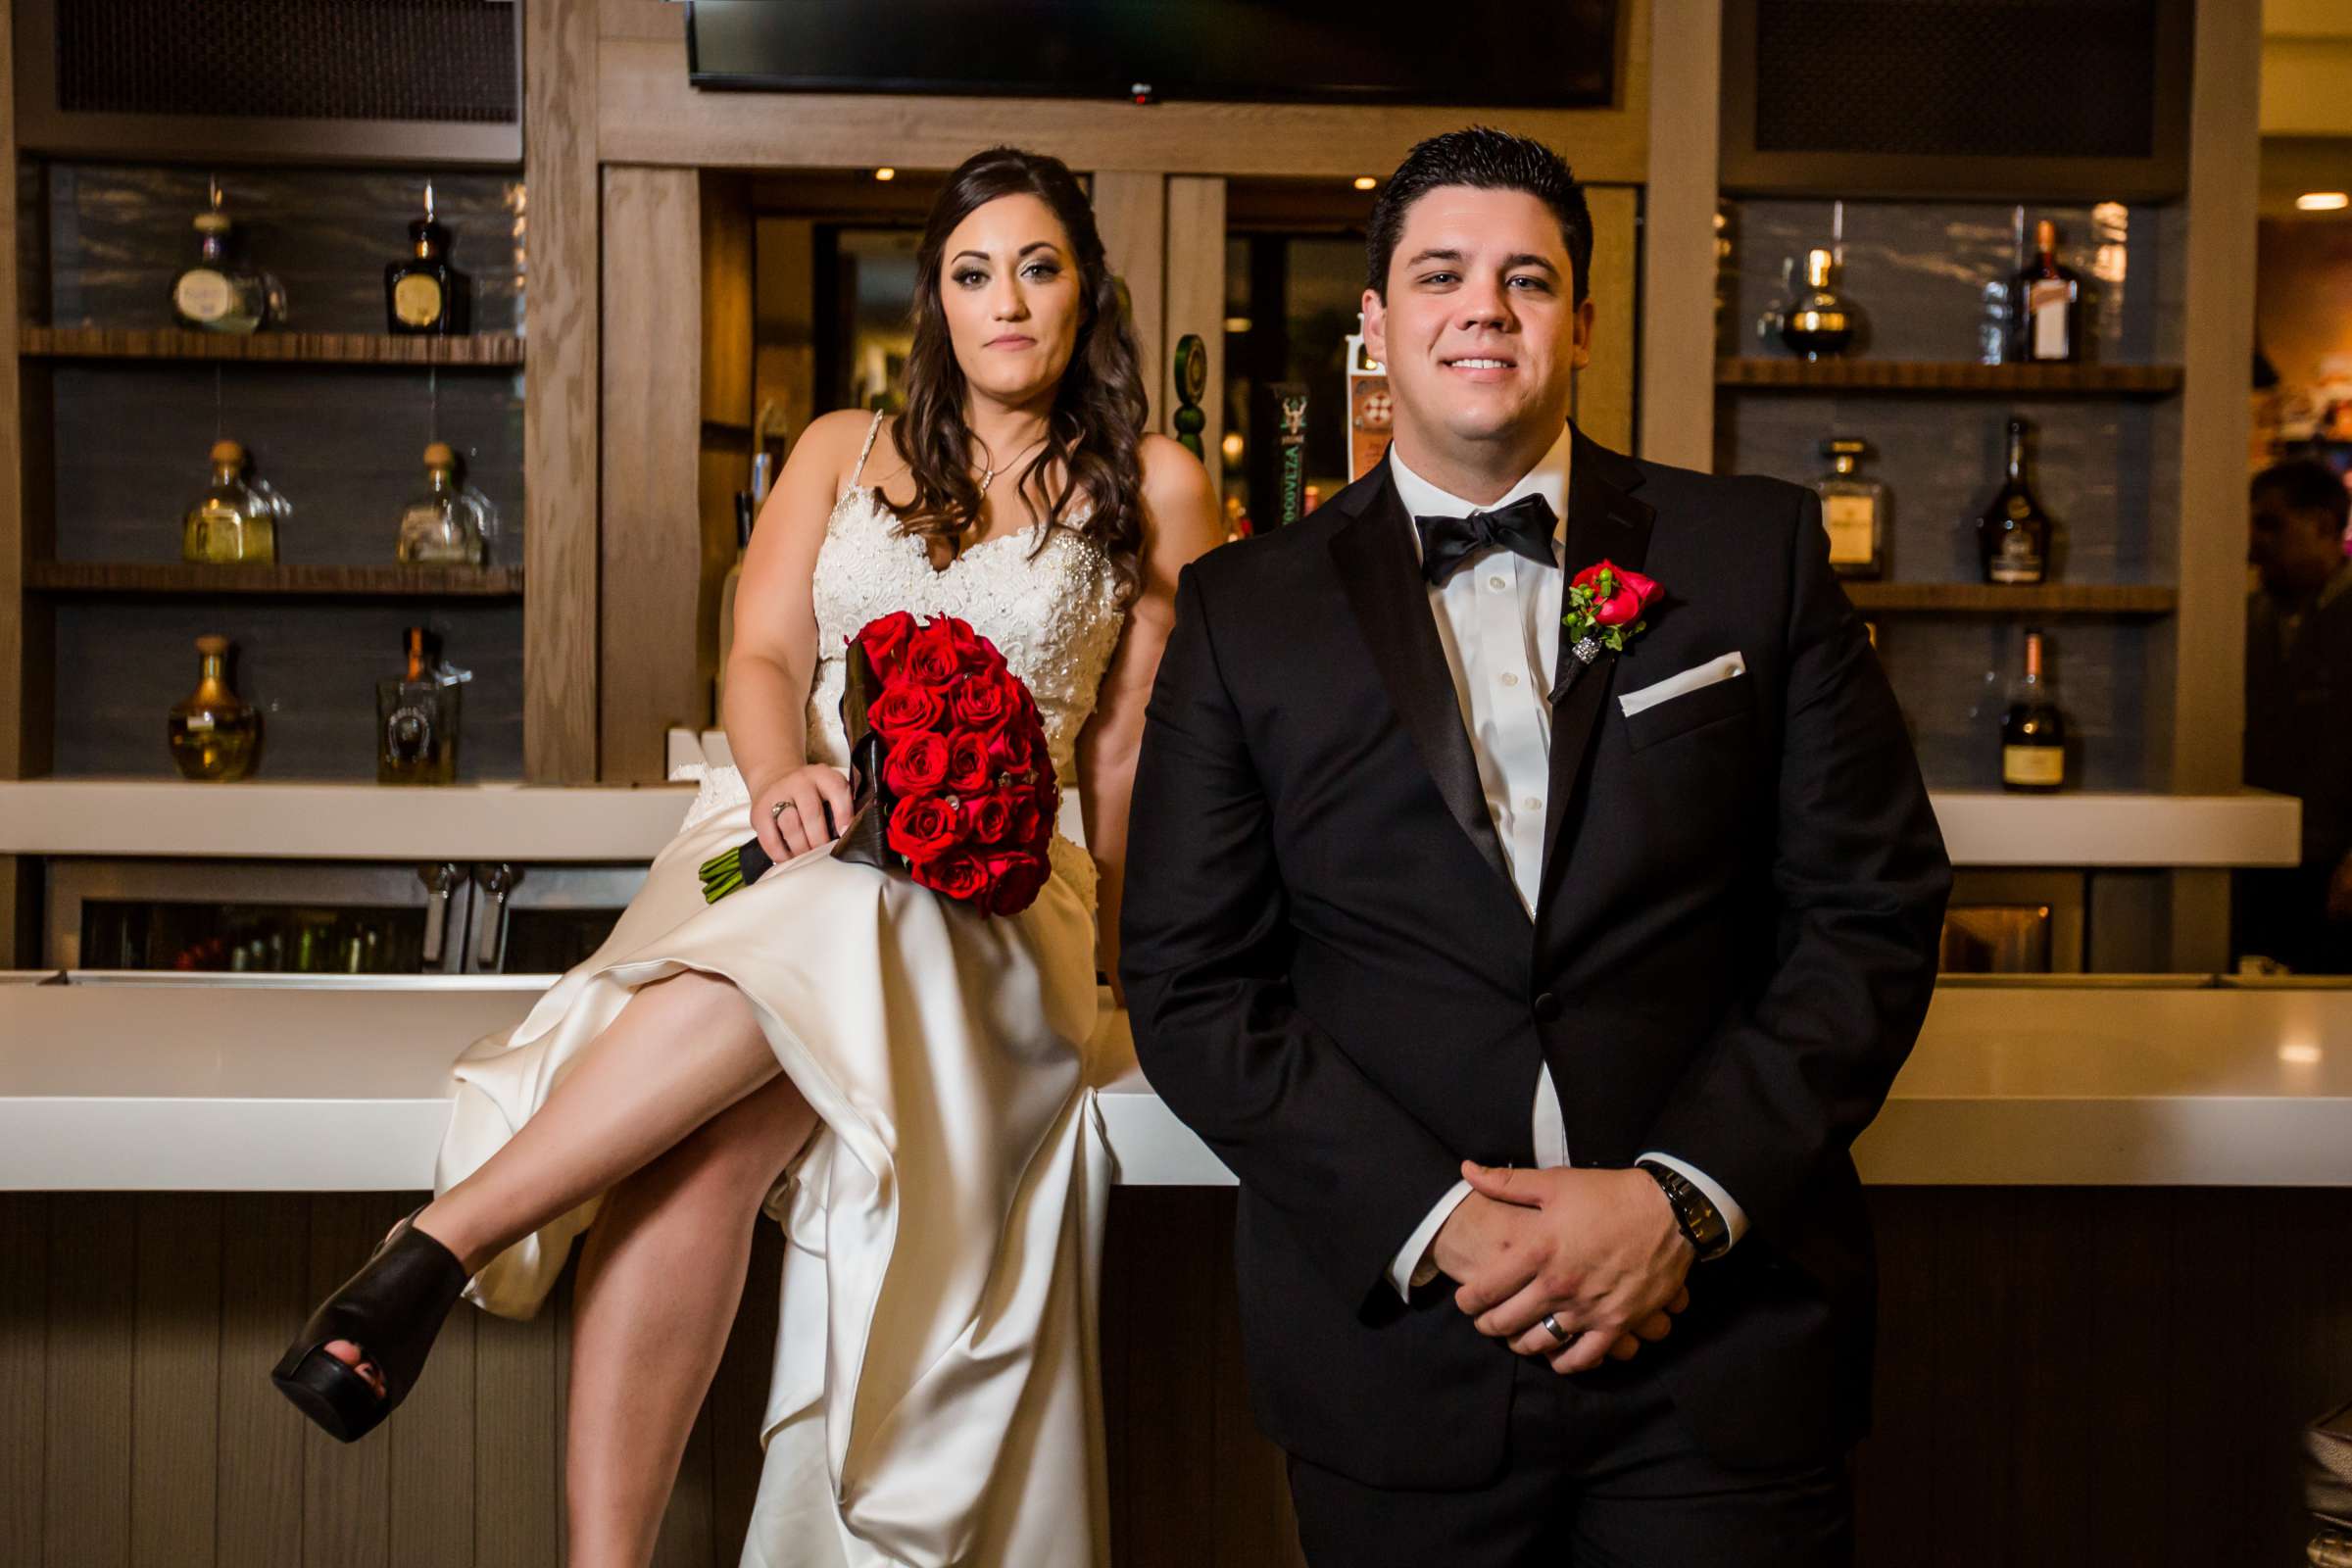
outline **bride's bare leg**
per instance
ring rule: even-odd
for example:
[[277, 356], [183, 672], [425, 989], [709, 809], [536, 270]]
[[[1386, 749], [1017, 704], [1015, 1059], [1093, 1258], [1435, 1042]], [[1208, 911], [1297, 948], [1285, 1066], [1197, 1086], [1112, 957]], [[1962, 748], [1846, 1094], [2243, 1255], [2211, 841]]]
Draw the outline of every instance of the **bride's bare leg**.
[[469, 1273], [477, 1271], [513, 1243], [619, 1182], [741, 1098], [778, 1076], [780, 1068], [747, 1002], [729, 980], [686, 970], [641, 988], [513, 1138], [475, 1171], [424, 1208], [416, 1225], [455, 1252]]
[[[730, 981], [690, 970], [639, 988], [610, 1025], [584, 1049], [571, 1071], [517, 1132], [472, 1174], [425, 1206], [415, 1226], [450, 1249], [470, 1275], [515, 1241], [623, 1180], [723, 1109], [781, 1074], [748, 1003]], [[336, 1340], [325, 1348], [381, 1386], [359, 1347]]]
[[741, 1298], [760, 1205], [781, 1170], [815, 1128], [817, 1118], [790, 1079], [780, 1076], [722, 1111], [611, 1192], [585, 1241], [575, 1287], [566, 1456], [567, 1568], [642, 1568], [650, 1561], [691, 1427], [720, 1359]]

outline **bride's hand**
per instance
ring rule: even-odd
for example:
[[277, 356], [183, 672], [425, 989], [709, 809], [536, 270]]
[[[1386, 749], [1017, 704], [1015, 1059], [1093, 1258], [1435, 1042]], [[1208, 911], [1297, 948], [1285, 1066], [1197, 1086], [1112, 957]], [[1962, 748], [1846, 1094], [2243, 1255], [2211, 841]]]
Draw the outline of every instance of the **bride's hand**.
[[751, 827], [764, 851], [778, 864], [833, 840], [852, 814], [853, 799], [847, 780], [838, 768], [814, 762], [793, 770], [753, 791], [750, 809]]

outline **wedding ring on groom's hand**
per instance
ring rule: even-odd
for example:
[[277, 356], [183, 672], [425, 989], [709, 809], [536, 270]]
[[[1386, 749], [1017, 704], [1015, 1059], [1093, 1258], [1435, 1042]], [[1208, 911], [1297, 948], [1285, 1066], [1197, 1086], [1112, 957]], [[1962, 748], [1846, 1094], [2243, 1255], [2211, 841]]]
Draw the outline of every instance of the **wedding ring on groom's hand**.
[[1546, 1312], [1539, 1322], [1554, 1339], [1560, 1346], [1565, 1347], [1580, 1337], [1580, 1331], [1570, 1331], [1563, 1328], [1556, 1320], [1553, 1314]]
[[779, 819], [784, 810], [789, 808], [797, 811], [797, 803], [790, 800], [785, 800], [778, 802], [771, 806], [771, 821]]

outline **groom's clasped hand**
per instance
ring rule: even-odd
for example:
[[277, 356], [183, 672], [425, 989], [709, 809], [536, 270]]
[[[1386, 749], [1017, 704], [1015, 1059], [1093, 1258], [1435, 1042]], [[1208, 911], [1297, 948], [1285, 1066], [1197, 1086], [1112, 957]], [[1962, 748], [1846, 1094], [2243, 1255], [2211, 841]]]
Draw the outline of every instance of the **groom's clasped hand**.
[[1657, 1184], [1642, 1170], [1493, 1168], [1464, 1160], [1461, 1175], [1474, 1188], [1438, 1231], [1431, 1259], [1457, 1286], [1453, 1300], [1483, 1334], [1504, 1342], [1517, 1353], [1543, 1356], [1560, 1374], [1591, 1370], [1606, 1358], [1631, 1359], [1644, 1343], [1662, 1340], [1689, 1300], [1686, 1279], [1694, 1255]]

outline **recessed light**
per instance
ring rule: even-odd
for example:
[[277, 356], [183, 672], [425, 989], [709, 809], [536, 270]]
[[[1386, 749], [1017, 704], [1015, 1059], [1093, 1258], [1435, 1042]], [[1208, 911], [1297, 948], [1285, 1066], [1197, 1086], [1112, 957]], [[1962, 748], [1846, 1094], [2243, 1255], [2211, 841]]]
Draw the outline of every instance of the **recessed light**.
[[2308, 192], [2297, 197], [2296, 205], [2300, 210], [2318, 212], [2343, 210], [2352, 205], [2352, 195], [2342, 191]]
[[886, 166], [874, 169], [873, 177], [878, 181], [887, 182], [895, 179], [897, 172], [896, 168]]
[[1353, 183], [1353, 188], [1359, 191], [1371, 191], [1377, 187], [1378, 181], [1375, 176], [1367, 175], [1355, 176]]

